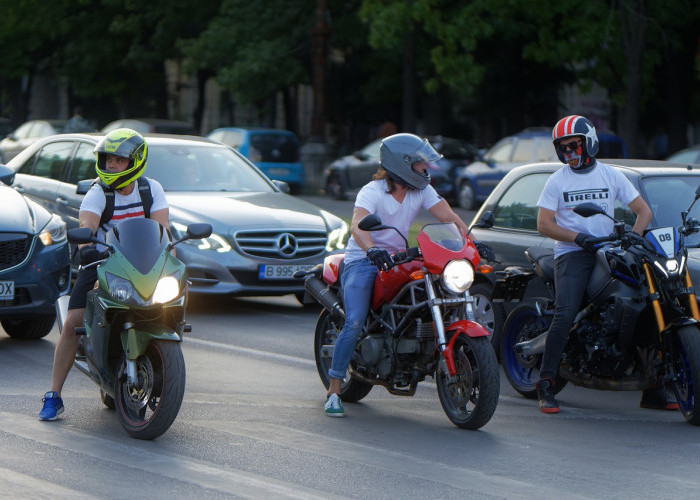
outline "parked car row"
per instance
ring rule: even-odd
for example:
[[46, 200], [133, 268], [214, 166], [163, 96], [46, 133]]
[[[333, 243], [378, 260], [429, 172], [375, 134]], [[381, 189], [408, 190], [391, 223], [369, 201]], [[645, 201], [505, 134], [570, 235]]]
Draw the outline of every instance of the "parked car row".
[[[529, 163], [545, 161], [558, 161], [552, 142], [551, 129], [537, 126], [499, 140], [483, 156], [475, 146], [459, 139], [430, 136], [426, 137], [444, 158], [438, 161], [430, 172], [432, 184], [441, 196], [456, 201], [459, 206], [467, 210], [476, 209], [488, 196], [504, 176], [515, 167]], [[379, 138], [355, 153], [335, 160], [325, 169], [324, 176], [325, 191], [328, 196], [338, 199], [345, 199], [356, 194], [363, 185], [370, 181], [379, 166], [379, 148], [382, 142]], [[624, 141], [613, 133], [599, 132], [600, 151], [598, 156], [602, 158], [627, 158], [627, 151]]]
[[[253, 164], [232, 148], [202, 137], [147, 134], [149, 157], [145, 175], [162, 183], [170, 206], [171, 232], [178, 238], [190, 223], [203, 222], [211, 224], [214, 230], [210, 238], [186, 242], [178, 247], [178, 256], [186, 265], [192, 293], [239, 295], [275, 295], [296, 294], [300, 301], [303, 296], [303, 281], [292, 278], [293, 272], [319, 264], [327, 254], [343, 249], [348, 225], [339, 218], [309, 203], [285, 194], [274, 181], [270, 181]], [[101, 134], [58, 134], [36, 142], [8, 163], [16, 173], [12, 186], [37, 204], [60, 216], [69, 228], [77, 227], [79, 206], [95, 177], [93, 150]]]

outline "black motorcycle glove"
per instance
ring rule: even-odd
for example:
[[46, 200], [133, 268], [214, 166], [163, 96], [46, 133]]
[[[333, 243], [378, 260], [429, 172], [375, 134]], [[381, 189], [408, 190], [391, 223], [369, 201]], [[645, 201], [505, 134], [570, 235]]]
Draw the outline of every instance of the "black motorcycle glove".
[[485, 260], [495, 262], [496, 260], [496, 255], [494, 251], [488, 244], [481, 242], [475, 242], [475, 246], [481, 258]]
[[386, 250], [376, 247], [372, 247], [367, 250], [367, 256], [370, 260], [379, 270], [383, 271], [387, 271], [393, 267], [394, 263], [390, 255]]
[[80, 247], [78, 251], [80, 264], [84, 266], [94, 262], [100, 259], [101, 255], [95, 246], [89, 245], [91, 246], [86, 246]]
[[591, 253], [595, 253], [597, 249], [596, 248], [596, 244], [592, 241], [594, 238], [593, 236], [583, 233], [578, 233], [575, 239], [575, 243], [583, 249]]

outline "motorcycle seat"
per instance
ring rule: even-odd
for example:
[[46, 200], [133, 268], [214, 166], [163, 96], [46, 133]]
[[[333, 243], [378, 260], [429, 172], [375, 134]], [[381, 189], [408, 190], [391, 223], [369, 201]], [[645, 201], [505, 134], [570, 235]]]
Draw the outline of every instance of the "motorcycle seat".
[[542, 276], [547, 281], [552, 281], [554, 278], [554, 253], [552, 249], [539, 247], [531, 247], [524, 251], [531, 262], [532, 262], [536, 272]]

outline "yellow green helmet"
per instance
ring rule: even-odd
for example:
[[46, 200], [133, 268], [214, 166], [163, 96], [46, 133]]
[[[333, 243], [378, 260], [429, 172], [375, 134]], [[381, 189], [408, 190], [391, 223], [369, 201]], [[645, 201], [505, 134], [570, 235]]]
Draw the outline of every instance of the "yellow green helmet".
[[[114, 189], [120, 189], [130, 184], [143, 174], [147, 162], [148, 150], [146, 142], [142, 135], [132, 129], [120, 128], [110, 132], [98, 142], [94, 150], [97, 158], [96, 163], [96, 172], [101, 181]], [[113, 155], [129, 159], [129, 165], [127, 169], [121, 172], [109, 172], [106, 168], [106, 155]]]

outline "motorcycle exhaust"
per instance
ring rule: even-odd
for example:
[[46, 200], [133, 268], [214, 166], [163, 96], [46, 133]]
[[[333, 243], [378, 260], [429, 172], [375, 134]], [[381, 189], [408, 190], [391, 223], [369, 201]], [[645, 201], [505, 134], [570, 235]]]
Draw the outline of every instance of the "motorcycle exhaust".
[[547, 336], [547, 331], [532, 339], [524, 342], [520, 342], [514, 345], [514, 351], [518, 354], [522, 354], [528, 356], [532, 355], [541, 354], [544, 352], [545, 344]]
[[306, 278], [304, 285], [306, 290], [312, 297], [335, 317], [345, 318], [345, 314], [338, 298], [334, 292], [328, 288], [324, 281], [314, 276], [311, 276]]
[[57, 321], [59, 332], [61, 334], [64, 322], [68, 312], [68, 307], [70, 296], [68, 295], [62, 295], [57, 299], [55, 304]]

